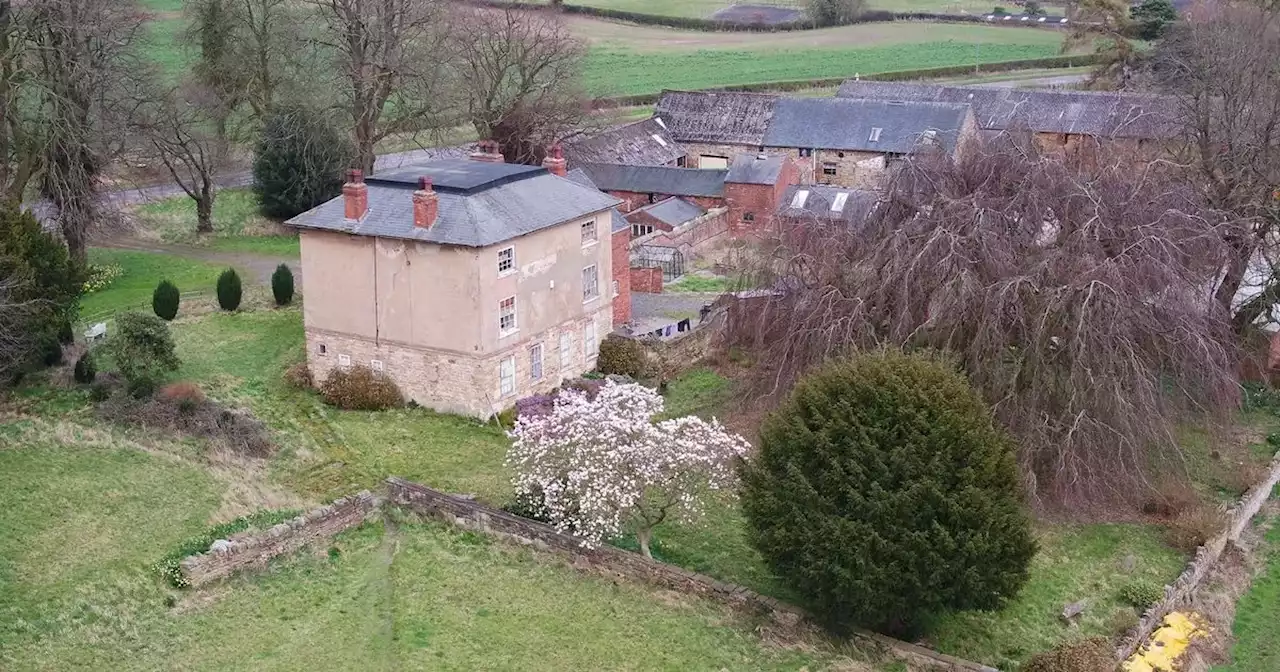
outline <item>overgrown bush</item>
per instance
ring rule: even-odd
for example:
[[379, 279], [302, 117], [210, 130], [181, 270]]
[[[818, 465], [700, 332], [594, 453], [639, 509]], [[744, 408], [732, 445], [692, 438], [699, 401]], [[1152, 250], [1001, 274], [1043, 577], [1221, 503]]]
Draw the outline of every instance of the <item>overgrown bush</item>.
[[50, 367], [57, 366], [63, 363], [64, 359], [64, 354], [62, 345], [56, 337], [48, 337], [44, 343], [42, 349], [42, 362], [45, 367]]
[[105, 347], [121, 374], [125, 378], [129, 392], [136, 397], [148, 396], [152, 392], [164, 373], [177, 370], [180, 364], [167, 323], [155, 315], [132, 311], [120, 315]]
[[266, 121], [255, 154], [253, 166], [254, 188], [259, 199], [261, 214], [278, 219], [289, 218], [306, 211], [338, 195], [341, 191], [343, 171], [353, 163], [354, 152], [347, 136], [334, 128], [322, 114], [310, 108], [299, 106], [280, 109]]
[[33, 215], [8, 206], [0, 206], [0, 345], [0, 385], [19, 379], [24, 373], [61, 362], [60, 349], [55, 358], [51, 344], [57, 345], [60, 338], [66, 339], [70, 322], [74, 320], [84, 281], [84, 269], [70, 258], [63, 243], [45, 230]]
[[289, 267], [282, 262], [275, 270], [271, 277], [271, 282], [274, 300], [278, 306], [288, 305], [292, 302], [294, 293], [294, 278], [293, 273]]
[[187, 538], [152, 566], [170, 585], [176, 588], [184, 588], [188, 586], [180, 571], [180, 561], [189, 556], [207, 552], [212, 544], [219, 539], [225, 539], [237, 533], [252, 529], [264, 530], [297, 517], [303, 513], [298, 510], [263, 510], [217, 525], [198, 535]]
[[216, 291], [218, 302], [221, 309], [225, 311], [236, 311], [240, 305], [242, 298], [242, 287], [239, 275], [233, 268], [228, 268], [221, 273], [217, 280]]
[[1117, 667], [1108, 640], [1102, 637], [1091, 638], [1064, 642], [1050, 650], [1036, 655], [1021, 667], [1021, 672], [1112, 672]]
[[79, 357], [74, 365], [73, 374], [73, 379], [80, 384], [92, 384], [96, 376], [96, 368], [91, 353], [86, 352]]
[[58, 343], [62, 345], [71, 345], [75, 339], [72, 325], [69, 320], [64, 320], [59, 327], [57, 338]]
[[603, 374], [625, 375], [634, 378], [639, 378], [645, 372], [646, 356], [644, 348], [638, 341], [613, 334], [610, 334], [600, 343], [596, 368]]
[[1165, 478], [1159, 481], [1143, 502], [1140, 510], [1145, 514], [1167, 519], [1175, 518], [1183, 512], [1196, 507], [1199, 503], [1200, 497], [1192, 485], [1184, 479], [1178, 478]]
[[206, 401], [206, 396], [202, 389], [195, 383], [190, 381], [178, 381], [167, 385], [160, 389], [157, 395], [158, 400], [175, 405], [181, 412], [188, 413], [194, 411], [197, 406]]
[[802, 378], [788, 398], [761, 426], [759, 455], [744, 466], [742, 502], [750, 538], [774, 573], [832, 626], [858, 625], [898, 633], [910, 631], [932, 614], [950, 609], [994, 609], [1023, 586], [1035, 547], [1023, 506], [1013, 443], [992, 421], [989, 409], [952, 363], [938, 356], [879, 351], [832, 363]]
[[152, 302], [153, 311], [155, 315], [166, 321], [171, 321], [177, 316], [180, 300], [180, 294], [178, 288], [166, 278], [158, 284], [153, 293]]
[[1212, 505], [1204, 504], [1182, 512], [1166, 524], [1165, 539], [1169, 545], [1187, 554], [1191, 554], [1213, 537], [1223, 531], [1227, 521], [1226, 513]]
[[269, 432], [263, 423], [247, 412], [227, 408], [213, 401], [204, 399], [201, 391], [193, 385], [186, 389], [168, 385], [152, 398], [138, 398], [128, 395], [117, 395], [99, 404], [96, 409], [100, 417], [115, 422], [181, 432], [193, 436], [212, 440], [238, 454], [254, 457], [268, 457], [274, 449]]
[[93, 403], [105, 401], [111, 397], [112, 389], [110, 385], [105, 382], [97, 382], [91, 385], [89, 392], [89, 398]]
[[852, 23], [857, 19], [862, 12], [865, 4], [864, 0], [808, 0], [806, 11], [808, 17], [813, 24], [820, 27], [842, 25]]
[[286, 384], [292, 388], [302, 390], [309, 390], [314, 388], [314, 382], [311, 372], [306, 362], [298, 362], [288, 367], [284, 373], [284, 379]]
[[1164, 589], [1153, 582], [1146, 580], [1136, 580], [1123, 585], [1119, 591], [1120, 599], [1124, 602], [1140, 610], [1144, 610], [1157, 602], [1164, 597]]
[[383, 410], [402, 406], [404, 402], [402, 394], [394, 382], [388, 377], [375, 372], [362, 364], [348, 367], [334, 369], [322, 384], [320, 391], [327, 404], [346, 410]]

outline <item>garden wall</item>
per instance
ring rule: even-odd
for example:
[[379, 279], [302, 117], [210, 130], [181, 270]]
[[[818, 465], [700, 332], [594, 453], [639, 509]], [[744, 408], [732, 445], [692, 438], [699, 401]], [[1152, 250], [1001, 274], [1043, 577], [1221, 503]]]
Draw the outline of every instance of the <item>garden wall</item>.
[[659, 267], [630, 267], [629, 272], [632, 293], [662, 293], [663, 287], [663, 269]]
[[1189, 604], [1195, 592], [1217, 563], [1229, 543], [1237, 541], [1270, 496], [1280, 479], [1280, 451], [1273, 458], [1266, 478], [1251, 488], [1229, 512], [1226, 528], [1198, 549], [1196, 554], [1173, 584], [1165, 587], [1165, 597], [1147, 610], [1140, 620], [1138, 625], [1119, 645], [1116, 652], [1117, 659], [1121, 661], [1128, 659], [1148, 640], [1167, 615]]
[[[586, 548], [581, 540], [561, 533], [546, 525], [395, 477], [387, 478], [388, 502], [424, 516], [440, 519], [459, 527], [483, 532], [505, 540], [572, 557], [574, 567], [614, 576], [620, 575], [683, 593], [693, 593], [752, 613], [766, 615], [783, 625], [795, 625], [809, 616], [801, 609], [747, 589], [607, 545]], [[998, 672], [987, 666], [959, 659], [873, 633], [858, 631], [853, 634], [865, 642], [888, 649], [896, 656], [914, 663], [945, 669], [975, 672]]]
[[272, 558], [293, 552], [317, 540], [329, 537], [365, 522], [380, 506], [382, 501], [367, 490], [355, 495], [339, 499], [328, 505], [314, 510], [261, 532], [247, 532], [233, 535], [220, 550], [189, 556], [181, 561], [180, 569], [189, 586], [197, 586], [223, 578], [243, 569], [254, 567], [263, 568]]

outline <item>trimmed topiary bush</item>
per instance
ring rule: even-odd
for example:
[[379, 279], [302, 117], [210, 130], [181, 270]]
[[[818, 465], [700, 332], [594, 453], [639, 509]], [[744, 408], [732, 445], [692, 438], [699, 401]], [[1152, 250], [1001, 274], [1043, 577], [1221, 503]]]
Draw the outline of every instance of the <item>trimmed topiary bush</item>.
[[89, 384], [93, 382], [96, 377], [96, 367], [90, 353], [85, 353], [79, 357], [74, 366], [73, 373], [74, 381], [80, 384]]
[[216, 284], [216, 292], [219, 305], [222, 310], [229, 311], [236, 311], [240, 305], [242, 297], [242, 289], [240, 277], [234, 269], [228, 268], [220, 274]]
[[644, 347], [637, 341], [610, 333], [600, 344], [598, 353], [597, 368], [599, 372], [608, 375], [621, 375], [637, 378], [641, 376], [645, 370], [646, 358]]
[[1064, 642], [1050, 650], [1036, 655], [1021, 667], [1021, 672], [1109, 672], [1116, 669], [1116, 663], [1112, 656], [1111, 646], [1104, 637], [1094, 637], [1086, 639]]
[[152, 307], [155, 314], [166, 321], [171, 321], [177, 316], [180, 300], [180, 294], [176, 285], [166, 279], [159, 283], [153, 293]]
[[271, 282], [273, 294], [276, 305], [281, 306], [287, 305], [292, 302], [294, 294], [294, 278], [293, 273], [289, 267], [282, 262], [274, 271], [271, 278]]
[[341, 192], [343, 171], [352, 165], [354, 154], [349, 138], [330, 124], [322, 114], [312, 109], [300, 106], [280, 109], [267, 119], [257, 146], [253, 166], [254, 188], [258, 197], [262, 214], [272, 218], [285, 219], [306, 211], [336, 196]]
[[916, 629], [929, 615], [949, 610], [995, 608], [1024, 585], [1035, 546], [1023, 505], [1013, 442], [992, 421], [989, 409], [954, 366], [940, 356], [881, 351], [833, 363], [801, 379], [784, 404], [768, 417], [761, 429], [759, 455], [744, 465], [742, 503], [751, 541], [775, 573], [821, 617], [834, 627], [857, 625], [899, 634]]
[[334, 369], [321, 386], [320, 391], [327, 404], [346, 410], [382, 410], [399, 407], [404, 404], [403, 396], [397, 386], [389, 377], [382, 375], [363, 365], [357, 365], [349, 367]]

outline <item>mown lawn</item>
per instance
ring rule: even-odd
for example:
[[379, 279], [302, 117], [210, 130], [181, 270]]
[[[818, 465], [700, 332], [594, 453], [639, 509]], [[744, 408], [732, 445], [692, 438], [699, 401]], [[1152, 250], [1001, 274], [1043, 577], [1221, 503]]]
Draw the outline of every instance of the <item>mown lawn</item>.
[[93, 248], [89, 250], [89, 263], [97, 265], [119, 265], [123, 270], [123, 275], [115, 279], [108, 288], [82, 297], [80, 315], [82, 322], [94, 322], [109, 318], [115, 313], [127, 310], [150, 310], [151, 298], [157, 284], [165, 278], [176, 284], [182, 293], [193, 292], [213, 293], [218, 274], [226, 267], [172, 256], [135, 251]]
[[183, 196], [155, 201], [138, 207], [136, 212], [139, 225], [150, 235], [164, 242], [200, 246], [219, 251], [255, 253], [274, 256], [299, 256], [299, 244], [297, 234], [281, 235], [281, 226], [258, 214], [256, 197], [250, 189], [228, 189], [218, 193], [213, 212], [214, 231], [210, 234], [198, 234], [195, 230], [195, 204], [190, 198]]

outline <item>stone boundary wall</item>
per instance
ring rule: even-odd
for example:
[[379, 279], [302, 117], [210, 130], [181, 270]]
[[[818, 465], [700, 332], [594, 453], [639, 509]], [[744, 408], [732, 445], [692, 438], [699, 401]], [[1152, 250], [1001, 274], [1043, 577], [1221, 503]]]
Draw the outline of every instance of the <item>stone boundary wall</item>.
[[729, 232], [728, 209], [723, 207], [715, 207], [704, 214], [669, 231], [656, 230], [650, 234], [631, 239], [630, 248], [635, 249], [643, 245], [653, 245], [665, 247], [685, 248], [685, 253], [692, 251], [696, 253]]
[[199, 586], [228, 576], [243, 569], [264, 567], [272, 558], [293, 552], [317, 540], [327, 538], [365, 522], [381, 507], [381, 499], [366, 490], [355, 495], [338, 499], [329, 505], [318, 508], [264, 531], [239, 533], [230, 537], [219, 549], [186, 557], [180, 562], [180, 571], [190, 586]]
[[[696, 594], [751, 613], [766, 615], [783, 625], [795, 625], [808, 618], [808, 614], [801, 609], [748, 589], [607, 545], [588, 547], [579, 539], [561, 533], [546, 525], [486, 506], [472, 500], [452, 496], [396, 477], [386, 480], [389, 503], [403, 507], [418, 514], [442, 520], [459, 527], [482, 532], [504, 540], [570, 557], [574, 567], [615, 576], [619, 575], [686, 594]], [[993, 668], [956, 658], [870, 632], [855, 631], [854, 636], [879, 648], [887, 648], [894, 656], [912, 663], [941, 669], [974, 672], [999, 672]]]
[[1237, 541], [1255, 516], [1270, 497], [1273, 489], [1280, 480], [1280, 451], [1273, 458], [1266, 478], [1246, 492], [1228, 513], [1228, 522], [1224, 530], [1200, 547], [1193, 558], [1172, 585], [1165, 586], [1165, 597], [1146, 610], [1135, 629], [1122, 639], [1116, 650], [1116, 660], [1123, 661], [1129, 658], [1145, 644], [1167, 615], [1188, 604], [1196, 591], [1217, 563], [1228, 544]]

